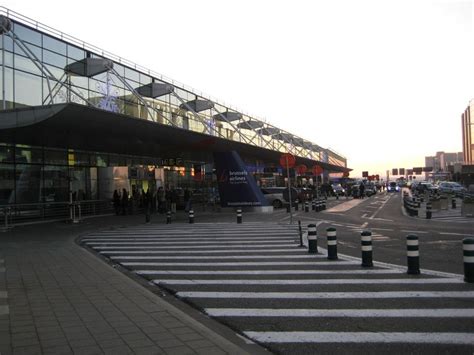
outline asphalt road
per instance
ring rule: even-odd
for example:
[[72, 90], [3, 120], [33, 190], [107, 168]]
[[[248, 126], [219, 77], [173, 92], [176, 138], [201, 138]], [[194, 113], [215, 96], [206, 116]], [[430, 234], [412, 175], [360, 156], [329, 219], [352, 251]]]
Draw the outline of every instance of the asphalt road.
[[[211, 222], [195, 224], [149, 225], [99, 232], [83, 238], [81, 243], [172, 294], [273, 352], [285, 354], [342, 353], [360, 354], [439, 353], [472, 354], [474, 350], [474, 285], [463, 282], [462, 277], [445, 273], [462, 273], [462, 251], [460, 240], [474, 230], [471, 220], [455, 218], [451, 221], [408, 217], [402, 213], [400, 195], [381, 194], [364, 200], [330, 201], [325, 212], [297, 212], [294, 217], [305, 225], [317, 222], [320, 246], [325, 247], [325, 229], [330, 226], [337, 226], [340, 258], [329, 262], [323, 249], [316, 255], [299, 246], [297, 226], [288, 224], [289, 216], [283, 211], [257, 217], [250, 223], [244, 214], [244, 224]], [[420, 237], [421, 267], [442, 272], [423, 271], [421, 275], [411, 276], [406, 274], [406, 257], [405, 236], [415, 230]], [[376, 264], [373, 268], [363, 268], [355, 257], [360, 257], [360, 231], [369, 228], [374, 236], [374, 260], [397, 265]]]

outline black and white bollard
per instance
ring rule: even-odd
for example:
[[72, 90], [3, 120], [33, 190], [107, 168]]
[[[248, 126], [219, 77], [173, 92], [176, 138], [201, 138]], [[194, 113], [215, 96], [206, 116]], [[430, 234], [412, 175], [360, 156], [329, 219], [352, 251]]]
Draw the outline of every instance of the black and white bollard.
[[317, 245], [317, 229], [315, 224], [309, 224], [308, 227], [308, 252], [311, 253], [316, 253], [318, 252]]
[[426, 219], [431, 219], [432, 215], [432, 204], [431, 202], [427, 202], [426, 205]]
[[306, 201], [304, 207], [304, 209], [305, 213], [309, 212], [309, 203], [310, 202]]
[[188, 213], [189, 215], [189, 223], [192, 224], [194, 223], [194, 210], [190, 209]]
[[372, 238], [371, 231], [361, 231], [361, 239], [362, 261], [362, 266], [365, 267], [371, 267], [373, 266], [372, 255]]
[[326, 202], [327, 198], [323, 200], [322, 203], [321, 210], [326, 210]]
[[236, 211], [237, 217], [237, 223], [240, 224], [242, 223], [242, 210], [239, 206], [239, 209], [238, 207]]
[[300, 243], [299, 247], [304, 247], [303, 240], [303, 234], [301, 225], [301, 221], [299, 220], [298, 219], [298, 223], [299, 235]]
[[334, 260], [338, 259], [337, 252], [337, 241], [336, 228], [332, 227], [328, 227], [326, 231], [327, 233], [327, 245], [328, 257], [326, 257], [330, 260]]
[[411, 234], [406, 237], [407, 249], [407, 265], [408, 267], [407, 274], [416, 275], [420, 274], [419, 251], [419, 243], [418, 236]]
[[166, 224], [171, 224], [171, 211], [167, 211], [166, 216]]
[[452, 209], [456, 209], [456, 201], [455, 197], [452, 197], [452, 201], [451, 199], [452, 203]]
[[464, 238], [463, 241], [463, 247], [464, 269], [464, 280], [465, 282], [474, 283], [474, 238]]

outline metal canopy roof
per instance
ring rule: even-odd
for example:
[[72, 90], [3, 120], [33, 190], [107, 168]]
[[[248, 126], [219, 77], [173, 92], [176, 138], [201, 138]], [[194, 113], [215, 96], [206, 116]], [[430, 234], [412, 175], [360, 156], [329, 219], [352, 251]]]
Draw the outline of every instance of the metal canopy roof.
[[[236, 150], [243, 156], [278, 164], [282, 152], [276, 151], [188, 130], [102, 110], [77, 104], [70, 103], [4, 111], [0, 112], [0, 122], [6, 122], [0, 126], [0, 141], [8, 143], [19, 143], [37, 146], [64, 148], [111, 153], [147, 156], [179, 155], [186, 151], [188, 155], [209, 157], [213, 151], [223, 151]], [[351, 169], [306, 158], [296, 157], [297, 164], [304, 164], [308, 166], [319, 165], [326, 170], [334, 172], [345, 172]]]
[[163, 83], [157, 83], [153, 82], [153, 83], [148, 84], [137, 88], [136, 91], [141, 95], [145, 97], [155, 98], [169, 94], [173, 92], [174, 91], [174, 87], [172, 85]]
[[199, 112], [206, 110], [208, 110], [214, 107], [214, 103], [213, 102], [209, 100], [195, 99], [196, 100], [189, 101], [180, 105], [180, 108], [186, 110], [190, 111]]
[[228, 111], [220, 114], [217, 114], [213, 116], [214, 120], [225, 122], [230, 122], [234, 121], [239, 120], [242, 118], [242, 114], [237, 112], [232, 112]]
[[253, 120], [249, 120], [247, 121], [242, 122], [238, 124], [237, 123], [237, 127], [245, 129], [253, 130], [264, 126], [263, 122]]

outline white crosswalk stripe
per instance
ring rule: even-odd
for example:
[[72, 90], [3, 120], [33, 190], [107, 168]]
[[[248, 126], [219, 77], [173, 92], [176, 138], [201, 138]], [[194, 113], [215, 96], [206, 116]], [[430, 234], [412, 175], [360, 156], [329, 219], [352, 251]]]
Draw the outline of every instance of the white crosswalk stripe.
[[[235, 224], [152, 225], [104, 231], [83, 238], [82, 243], [117, 263], [204, 310], [209, 316], [221, 319], [253, 340], [267, 345], [276, 352], [301, 352], [298, 344], [305, 344], [304, 352], [317, 353], [321, 344], [370, 343], [382, 352], [386, 343], [400, 352], [407, 352], [402, 344], [410, 344], [411, 351], [418, 351], [417, 344], [449, 346], [451, 352], [474, 351], [474, 305], [466, 300], [474, 299], [474, 290], [459, 277], [440, 274], [409, 276], [399, 268], [385, 265], [361, 269], [360, 260], [341, 256], [338, 261], [327, 260], [326, 250], [319, 248], [319, 254], [309, 254], [306, 248], [300, 248], [297, 228], [264, 223], [250, 223], [239, 226]], [[343, 224], [349, 230], [360, 232], [364, 226]], [[373, 240], [384, 240], [385, 236], [374, 232]], [[325, 246], [326, 238], [319, 236], [319, 245]], [[366, 332], [353, 332], [354, 329], [366, 329]], [[281, 349], [278, 344], [286, 344]]]

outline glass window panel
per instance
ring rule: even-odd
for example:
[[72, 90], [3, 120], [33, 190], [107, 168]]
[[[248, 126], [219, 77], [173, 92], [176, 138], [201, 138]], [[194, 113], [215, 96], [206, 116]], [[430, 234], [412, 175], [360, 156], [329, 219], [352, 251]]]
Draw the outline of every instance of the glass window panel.
[[41, 72], [37, 66], [28, 58], [24, 57], [20, 55], [15, 55], [14, 57], [15, 69], [19, 69], [27, 72], [32, 74], [41, 75]]
[[125, 72], [125, 67], [121, 65], [114, 62], [113, 68], [119, 75], [123, 77]]
[[[13, 68], [13, 54], [9, 52], [5, 51], [5, 52], [4, 58], [5, 66]], [[3, 59], [1, 53], [0, 55], [0, 62], [1, 64]]]
[[41, 165], [19, 164], [16, 164], [15, 175], [16, 179], [15, 190], [16, 203], [19, 204], [35, 203], [40, 202], [41, 171], [42, 168]]
[[68, 168], [65, 166], [55, 166], [49, 165], [43, 167], [43, 182], [41, 194], [42, 198], [47, 202], [62, 202], [69, 201], [69, 187]]
[[13, 164], [0, 164], [0, 203], [1, 205], [15, 202], [14, 190], [15, 188], [15, 172]]
[[41, 33], [38, 32], [24, 26], [17, 23], [14, 23], [13, 31], [21, 40], [41, 46], [42, 45], [41, 40]]
[[5, 145], [0, 145], [0, 163], [10, 162], [13, 163], [14, 161], [14, 150], [13, 146]]
[[18, 108], [20, 103], [22, 105], [33, 106], [42, 105], [42, 78], [38, 76], [25, 73], [21, 71], [15, 71], [15, 104]]
[[48, 164], [63, 165], [67, 164], [67, 152], [64, 150], [50, 150], [48, 149], [44, 151], [44, 158], [45, 164]]
[[67, 47], [67, 53], [68, 57], [73, 59], [76, 60], [80, 60], [85, 58], [85, 52], [84, 50], [74, 46], [68, 44]]
[[86, 89], [88, 89], [89, 82], [87, 77], [71, 76], [70, 77], [71, 85], [72, 85]]
[[15, 151], [15, 161], [17, 164], [22, 163], [31, 163], [42, 164], [43, 161], [42, 156], [42, 149], [38, 148], [25, 148], [17, 147]]
[[6, 49], [8, 51], [13, 52], [13, 40], [9, 37], [5, 35], [4, 35], [2, 36], [1, 36], [3, 40], [2, 44], [2, 48]]
[[140, 79], [140, 83], [141, 85], [145, 85], [150, 83], [152, 82], [152, 78], [150, 76], [140, 73], [139, 72]]
[[51, 64], [55, 66], [63, 69], [67, 64], [66, 57], [44, 49], [43, 54], [43, 61], [48, 64]]
[[66, 54], [66, 43], [54, 38], [50, 37], [46, 35], [43, 35], [43, 48], [50, 50], [63, 55], [65, 56]]
[[139, 73], [136, 71], [129, 68], [125, 67], [125, 77], [132, 80], [136, 82], [139, 82]]
[[[5, 68], [5, 86], [4, 93], [5, 91], [5, 96], [4, 100], [6, 109], [10, 109], [14, 107], [13, 92], [13, 70], [8, 68]], [[2, 110], [3, 108], [3, 102], [2, 104]]]
[[15, 53], [26, 57], [31, 55], [30, 51], [33, 52], [34, 56], [40, 60], [41, 60], [42, 56], [42, 51], [41, 47], [36, 46], [32, 44], [25, 43], [26, 46], [29, 51], [26, 51], [19, 47], [20, 46], [15, 46]]
[[62, 68], [58, 68], [58, 67], [46, 64], [45, 65], [53, 75], [53, 76], [59, 80], [64, 73], [64, 69]]

